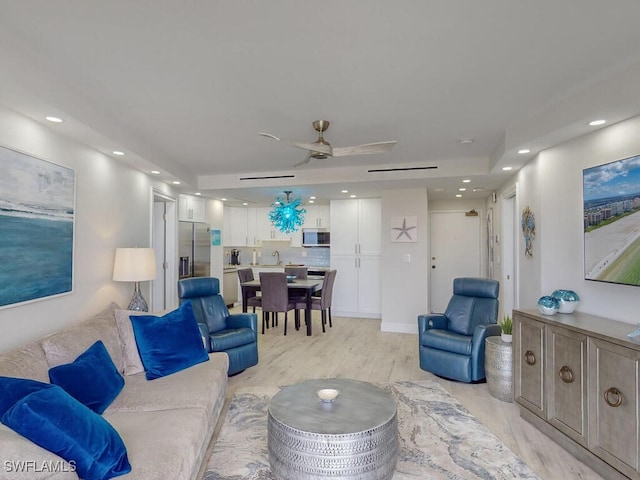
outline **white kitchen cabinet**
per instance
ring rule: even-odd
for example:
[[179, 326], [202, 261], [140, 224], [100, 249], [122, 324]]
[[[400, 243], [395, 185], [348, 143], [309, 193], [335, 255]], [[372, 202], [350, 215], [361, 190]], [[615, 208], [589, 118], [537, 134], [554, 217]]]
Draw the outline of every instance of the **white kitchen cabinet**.
[[224, 246], [243, 246], [247, 244], [247, 238], [248, 234], [247, 227], [247, 209], [242, 207], [224, 207], [224, 224], [227, 232], [224, 236]]
[[330, 260], [331, 268], [338, 271], [334, 287], [332, 310], [338, 315], [371, 318], [380, 318], [381, 312], [380, 294], [381, 272], [381, 199], [358, 199], [356, 200], [339, 200], [331, 202], [331, 243]]
[[179, 194], [178, 208], [179, 208], [178, 216], [180, 221], [202, 222], [206, 224], [206, 200], [202, 198], [190, 195], [183, 194]]
[[330, 205], [309, 205], [304, 207], [307, 211], [303, 227], [306, 228], [329, 228], [330, 224]]

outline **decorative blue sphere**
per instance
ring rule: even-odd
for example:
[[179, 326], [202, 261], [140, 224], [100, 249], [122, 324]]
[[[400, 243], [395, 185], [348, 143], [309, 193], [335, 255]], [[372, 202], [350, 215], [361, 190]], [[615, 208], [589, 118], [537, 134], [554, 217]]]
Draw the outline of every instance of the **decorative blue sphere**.
[[538, 301], [538, 308], [541, 313], [545, 315], [553, 315], [559, 311], [560, 305], [558, 299], [552, 296], [542, 296]]
[[580, 299], [576, 292], [569, 290], [555, 290], [552, 294], [553, 297], [557, 299], [559, 303], [559, 307], [558, 312], [563, 313], [572, 313], [578, 305]]

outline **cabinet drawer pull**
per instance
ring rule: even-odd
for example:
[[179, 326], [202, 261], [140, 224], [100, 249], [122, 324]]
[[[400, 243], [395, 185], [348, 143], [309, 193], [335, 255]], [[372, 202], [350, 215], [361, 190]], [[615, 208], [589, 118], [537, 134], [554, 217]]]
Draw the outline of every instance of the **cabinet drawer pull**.
[[[619, 407], [622, 403], [622, 394], [618, 389], [614, 387], [611, 387], [604, 392], [604, 397], [605, 401], [609, 406], [614, 407]], [[609, 394], [616, 396], [617, 398], [615, 402], [611, 402], [609, 398]]]
[[536, 364], [536, 359], [535, 355], [531, 350], [527, 350], [525, 354], [525, 360], [527, 364], [532, 366]]
[[573, 373], [569, 367], [567, 366], [563, 366], [559, 371], [559, 375], [561, 379], [564, 383], [572, 383], [574, 379]]

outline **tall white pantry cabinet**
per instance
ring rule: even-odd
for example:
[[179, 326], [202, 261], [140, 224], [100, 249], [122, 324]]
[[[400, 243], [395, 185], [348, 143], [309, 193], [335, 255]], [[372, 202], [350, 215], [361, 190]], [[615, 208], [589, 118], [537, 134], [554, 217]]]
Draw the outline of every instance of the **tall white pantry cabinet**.
[[382, 211], [380, 199], [351, 199], [349, 200], [332, 200], [330, 204], [331, 236], [330, 266], [338, 271], [334, 285], [332, 311], [335, 315], [368, 318], [381, 318], [380, 286], [381, 280], [381, 221]]

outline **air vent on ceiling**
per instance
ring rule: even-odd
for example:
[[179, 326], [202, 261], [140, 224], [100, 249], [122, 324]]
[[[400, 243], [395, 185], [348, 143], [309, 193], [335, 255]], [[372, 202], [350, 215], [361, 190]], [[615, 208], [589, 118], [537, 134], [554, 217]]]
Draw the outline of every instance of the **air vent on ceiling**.
[[425, 170], [437, 169], [439, 167], [435, 166], [426, 166], [424, 167], [413, 167], [399, 168], [377, 169], [372, 169], [368, 170], [368, 173], [389, 172], [402, 171]]
[[272, 179], [293, 178], [295, 178], [295, 175], [280, 175], [276, 176], [266, 176], [246, 177], [240, 177], [239, 180], [255, 180]]

